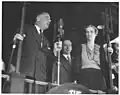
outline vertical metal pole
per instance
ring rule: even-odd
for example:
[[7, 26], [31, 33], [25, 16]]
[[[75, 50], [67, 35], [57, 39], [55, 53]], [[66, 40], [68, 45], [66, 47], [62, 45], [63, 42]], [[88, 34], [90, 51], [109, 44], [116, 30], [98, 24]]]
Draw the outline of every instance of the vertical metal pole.
[[[106, 27], [107, 39], [107, 48], [110, 47], [111, 47], [110, 40], [110, 33], [112, 33], [111, 28], [112, 30], [112, 23], [111, 19], [112, 21], [111, 12], [111, 8], [109, 13], [109, 9], [107, 8], [106, 7], [105, 14], [106, 12], [105, 17], [105, 21], [106, 25], [105, 23]], [[109, 73], [110, 85], [110, 89], [113, 90], [113, 86], [112, 73], [111, 64], [112, 66], [111, 55], [108, 51], [107, 49], [107, 55], [109, 68]]]
[[[57, 65], [58, 65], [57, 78], [57, 84], [60, 85], [60, 51], [58, 51], [58, 61]], [[60, 40], [59, 39], [59, 41], [60, 41]]]
[[[16, 73], [20, 74], [19, 73], [20, 64], [22, 52], [22, 41], [20, 41], [18, 47], [17, 61], [16, 66]], [[24, 5], [22, 9], [22, 16], [21, 21], [20, 34], [22, 35], [23, 34], [23, 30], [25, 18], [25, 14], [26, 6], [27, 3], [24, 3]]]

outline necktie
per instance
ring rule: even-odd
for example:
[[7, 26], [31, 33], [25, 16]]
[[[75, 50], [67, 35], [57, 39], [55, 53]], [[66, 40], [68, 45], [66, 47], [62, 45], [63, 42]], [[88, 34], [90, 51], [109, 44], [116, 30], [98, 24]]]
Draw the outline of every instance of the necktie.
[[69, 56], [67, 56], [67, 58], [70, 64], [71, 64], [71, 60]]
[[40, 30], [41, 42], [41, 49], [43, 46], [43, 32], [44, 31]]

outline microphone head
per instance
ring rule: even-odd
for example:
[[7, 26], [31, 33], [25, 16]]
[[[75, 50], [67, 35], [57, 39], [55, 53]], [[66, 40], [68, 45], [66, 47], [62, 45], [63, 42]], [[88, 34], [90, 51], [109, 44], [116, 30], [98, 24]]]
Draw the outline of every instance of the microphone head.
[[104, 29], [104, 25], [99, 25], [98, 24], [97, 29]]
[[62, 28], [63, 28], [64, 22], [63, 24], [63, 20], [64, 19], [60, 18], [59, 23], [59, 27]]

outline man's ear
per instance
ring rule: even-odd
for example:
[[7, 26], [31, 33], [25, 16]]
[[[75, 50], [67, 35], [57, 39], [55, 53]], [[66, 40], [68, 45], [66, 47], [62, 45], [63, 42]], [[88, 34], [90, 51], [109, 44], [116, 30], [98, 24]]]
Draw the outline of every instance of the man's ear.
[[36, 18], [36, 21], [40, 21], [40, 17], [38, 15]]

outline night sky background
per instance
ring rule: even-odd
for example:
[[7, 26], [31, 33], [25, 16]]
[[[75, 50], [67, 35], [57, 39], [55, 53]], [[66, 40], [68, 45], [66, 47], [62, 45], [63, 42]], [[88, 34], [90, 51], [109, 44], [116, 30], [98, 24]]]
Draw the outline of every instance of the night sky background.
[[[70, 39], [73, 43], [73, 47], [76, 47], [78, 43], [80, 43], [84, 42], [84, 27], [89, 24], [92, 24], [96, 26], [104, 24], [103, 23], [102, 16], [102, 12], [106, 11], [105, 10], [105, 8], [110, 8], [112, 9], [113, 23], [113, 28], [114, 32], [115, 33], [111, 34], [111, 39], [113, 39], [118, 36], [118, 21], [118, 10], [119, 8], [118, 3], [100, 2], [28, 2], [27, 7], [26, 5], [25, 23], [28, 24], [32, 24], [37, 14], [43, 11], [45, 12], [49, 12], [51, 16], [52, 21], [49, 28], [45, 33], [46, 37], [47, 37], [51, 44], [52, 47], [53, 43], [53, 36], [55, 32], [54, 25], [60, 18], [62, 18], [64, 22], [64, 32], [65, 30], [64, 38], [66, 39]], [[12, 50], [13, 38], [16, 33], [17, 28], [19, 28], [21, 24], [21, 18], [22, 12], [23, 2], [2, 2], [2, 58], [4, 63], [7, 64]], [[103, 35], [102, 30], [98, 30], [100, 31], [98, 36], [96, 39], [96, 43], [99, 44], [102, 42]]]

